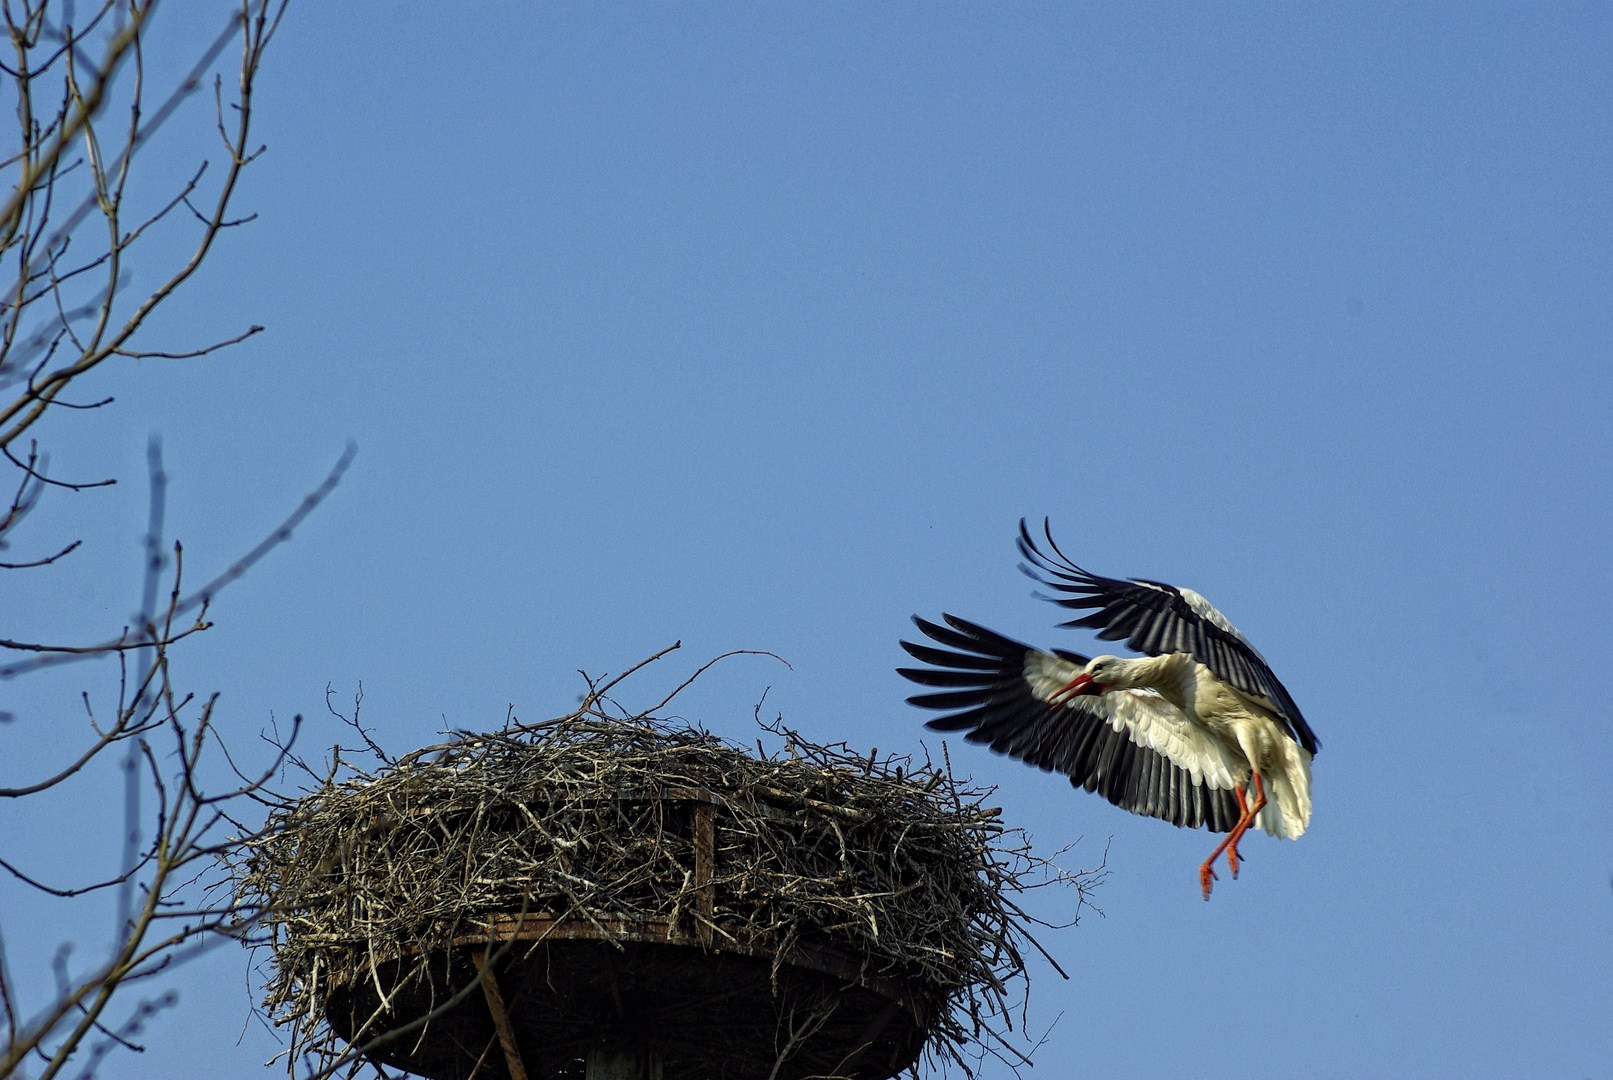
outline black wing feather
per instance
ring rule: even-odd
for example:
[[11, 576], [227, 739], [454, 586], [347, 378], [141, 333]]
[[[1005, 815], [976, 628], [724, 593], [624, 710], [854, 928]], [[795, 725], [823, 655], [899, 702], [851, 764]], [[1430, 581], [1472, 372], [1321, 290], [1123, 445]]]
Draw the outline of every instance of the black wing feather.
[[1081, 617], [1059, 624], [1066, 628], [1093, 629], [1100, 640], [1125, 642], [1130, 648], [1151, 656], [1183, 651], [1211, 670], [1217, 677], [1240, 691], [1266, 700], [1290, 735], [1313, 756], [1320, 745], [1294, 700], [1261, 655], [1241, 635], [1203, 617], [1176, 586], [1144, 579], [1124, 580], [1101, 577], [1084, 570], [1065, 556], [1051, 536], [1050, 523], [1043, 521], [1047, 552], [1041, 549], [1022, 518], [1017, 546], [1026, 561], [1020, 567], [1030, 577], [1061, 595], [1043, 597], [1070, 610], [1098, 609]]
[[[1080, 697], [1067, 704], [1054, 704], [1037, 696], [1025, 675], [1025, 659], [1034, 649], [953, 615], [944, 615], [946, 626], [915, 617], [914, 622], [925, 635], [948, 649], [902, 641], [903, 649], [932, 668], [899, 668], [898, 673], [921, 686], [947, 688], [910, 697], [911, 704], [949, 713], [926, 723], [933, 730], [966, 732], [964, 738], [1048, 771], [1065, 773], [1074, 785], [1096, 793], [1125, 810], [1187, 826], [1227, 832], [1238, 817], [1233, 793], [1193, 782], [1191, 774], [1158, 752], [1138, 744], [1111, 724], [1101, 698]], [[1082, 666], [1089, 658], [1061, 650], [1055, 655]]]

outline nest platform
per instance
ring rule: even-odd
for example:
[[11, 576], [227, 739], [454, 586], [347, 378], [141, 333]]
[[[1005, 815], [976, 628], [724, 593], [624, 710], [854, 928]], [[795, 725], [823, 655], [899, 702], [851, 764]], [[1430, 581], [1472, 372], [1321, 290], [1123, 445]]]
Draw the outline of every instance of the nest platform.
[[748, 751], [701, 731], [637, 717], [618, 719], [587, 710], [558, 720], [462, 738], [321, 786], [277, 810], [236, 871], [240, 898], [260, 908], [272, 959], [265, 1004], [276, 1022], [290, 1026], [293, 1055], [324, 1064], [358, 1058], [437, 1080], [594, 1077], [600, 1055], [627, 1055], [664, 1080], [837, 1077], [880, 1080], [914, 1067], [925, 1053], [956, 1062], [1007, 1007], [1007, 983], [1022, 974], [1023, 915], [1004, 895], [1027, 887], [1026, 874], [1047, 867], [1006, 843], [997, 814], [940, 767], [811, 745], [787, 732], [778, 752]]

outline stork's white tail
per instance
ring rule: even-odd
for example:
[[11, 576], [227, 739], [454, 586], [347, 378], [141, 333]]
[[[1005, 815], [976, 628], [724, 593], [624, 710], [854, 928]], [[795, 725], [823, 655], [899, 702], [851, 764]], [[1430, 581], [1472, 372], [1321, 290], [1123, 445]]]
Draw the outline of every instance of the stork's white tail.
[[1256, 817], [1255, 824], [1272, 836], [1295, 839], [1305, 832], [1311, 815], [1310, 774], [1311, 754], [1292, 741], [1282, 740], [1277, 744], [1285, 758], [1282, 766], [1262, 775], [1268, 796], [1268, 805]]

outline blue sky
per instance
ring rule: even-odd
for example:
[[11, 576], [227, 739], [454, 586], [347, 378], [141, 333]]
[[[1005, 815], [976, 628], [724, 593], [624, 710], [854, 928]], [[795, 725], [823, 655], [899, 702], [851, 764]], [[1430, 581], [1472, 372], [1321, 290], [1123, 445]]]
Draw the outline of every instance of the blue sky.
[[[263, 159], [248, 172], [239, 206], [258, 212], [151, 328], [150, 348], [189, 346], [261, 323], [268, 331], [207, 361], [128, 363], [97, 378], [117, 406], [43, 431], [61, 470], [125, 478], [33, 524], [39, 542], [94, 536], [74, 566], [0, 578], [0, 613], [58, 638], [93, 638], [137, 607], [145, 441], [160, 432], [170, 475], [169, 522], [200, 582], [275, 526], [354, 439], [360, 452], [338, 493], [214, 609], [218, 626], [177, 655], [196, 690], [215, 691], [235, 740], [363, 685], [365, 715], [396, 750], [434, 741], [436, 731], [567, 712], [589, 673], [616, 672], [678, 639], [684, 648], [623, 687], [626, 703], [651, 704], [716, 652], [765, 648], [790, 661], [727, 660], [678, 700], [678, 714], [745, 741], [759, 696], [809, 737], [889, 750], [937, 746], [895, 672], [910, 615], [951, 611], [1038, 644], [1085, 648], [1014, 568], [1017, 519], [1049, 515], [1064, 550], [1097, 573], [1163, 579], [1202, 591], [1262, 649], [1320, 735], [1311, 830], [1296, 844], [1255, 837], [1244, 876], [1200, 900], [1194, 872], [1214, 838], [1128, 815], [1061, 780], [963, 746], [953, 753], [1045, 851], [1112, 871], [1080, 925], [1041, 938], [1073, 978], [1033, 971], [1037, 1075], [1608, 1077], [1613, 1059], [1613, 744], [1605, 703], [1613, 341], [1613, 16], [1601, 5], [577, 5], [293, 5], [258, 87]], [[112, 1058], [104, 1076], [259, 1076], [276, 1043], [248, 1013], [255, 993], [240, 955], [217, 953], [188, 969], [143, 1058]], [[80, 669], [0, 686], [20, 722], [0, 730], [0, 777], [53, 760], [81, 722], [76, 693], [116, 686], [111, 671]], [[109, 868], [122, 806], [112, 771], [51, 804], [0, 807], [0, 827]], [[151, 149], [149, 198], [212, 146], [206, 101], [194, 102]], [[62, 939], [93, 955], [109, 911], [7, 942], [12, 968], [44, 971]], [[153, 44], [175, 69], [214, 25], [175, 7]]]

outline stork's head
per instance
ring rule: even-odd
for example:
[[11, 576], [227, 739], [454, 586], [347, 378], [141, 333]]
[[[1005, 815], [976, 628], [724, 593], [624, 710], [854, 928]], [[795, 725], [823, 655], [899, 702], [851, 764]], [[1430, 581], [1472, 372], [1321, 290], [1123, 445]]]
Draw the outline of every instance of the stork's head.
[[1129, 688], [1132, 684], [1129, 680], [1125, 663], [1121, 658], [1111, 655], [1103, 655], [1091, 659], [1080, 674], [1069, 684], [1068, 696], [1100, 695], [1114, 688]]

